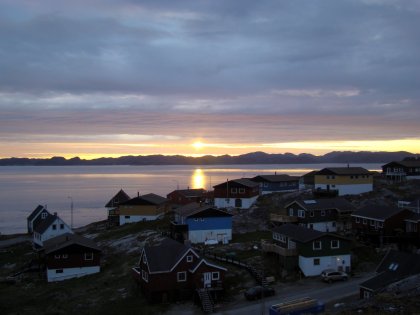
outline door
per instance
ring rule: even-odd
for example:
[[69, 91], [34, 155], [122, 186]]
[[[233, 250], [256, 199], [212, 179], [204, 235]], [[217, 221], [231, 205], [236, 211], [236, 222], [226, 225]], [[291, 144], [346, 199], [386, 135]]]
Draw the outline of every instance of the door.
[[204, 284], [204, 288], [208, 288], [211, 287], [211, 283], [212, 273], [210, 272], [206, 272], [204, 273], [203, 274]]
[[242, 208], [242, 200], [238, 198], [238, 199], [235, 200], [235, 207], [238, 208]]

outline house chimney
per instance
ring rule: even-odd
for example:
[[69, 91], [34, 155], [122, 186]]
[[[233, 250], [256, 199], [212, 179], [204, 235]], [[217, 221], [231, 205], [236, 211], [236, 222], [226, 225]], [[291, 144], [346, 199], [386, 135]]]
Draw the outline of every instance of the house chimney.
[[139, 190], [137, 193], [137, 197], [140, 197]]

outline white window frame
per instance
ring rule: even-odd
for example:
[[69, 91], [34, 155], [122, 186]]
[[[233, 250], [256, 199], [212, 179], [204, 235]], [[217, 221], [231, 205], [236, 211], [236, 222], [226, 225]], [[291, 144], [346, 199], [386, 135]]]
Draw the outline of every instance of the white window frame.
[[305, 211], [300, 209], [298, 211], [298, 217], [303, 218], [305, 218]]
[[383, 222], [381, 221], [377, 221], [377, 227], [379, 228], [383, 228], [384, 226]]
[[56, 254], [55, 256], [54, 254], [54, 259], [60, 259], [61, 257], [61, 255], [60, 254]]
[[231, 188], [231, 193], [237, 193], [237, 188]]
[[187, 275], [186, 271], [180, 271], [182, 272], [177, 272], [177, 282], [186, 282], [187, 280]]
[[368, 221], [367, 223], [367, 219], [363, 218], [363, 224], [366, 225], [367, 225]]
[[148, 275], [147, 271], [146, 271], [142, 269], [142, 279], [146, 282], [148, 282]]
[[216, 280], [214, 281], [219, 280], [220, 280], [220, 274], [217, 270], [217, 272], [212, 272], [212, 280]]
[[[331, 240], [331, 249], [336, 249], [340, 248], [340, 244], [339, 240]], [[337, 246], [333, 246], [333, 242], [337, 242]]]
[[[313, 241], [313, 250], [322, 250], [322, 242], [320, 241]], [[314, 245], [319, 244], [319, 248]]]
[[376, 223], [375, 225], [376, 221], [374, 220], [370, 220], [370, 226], [371, 226], [375, 227]]
[[360, 217], [355, 217], [355, 221], [356, 223], [360, 223]]
[[142, 259], [143, 263], [147, 265], [146, 255], [144, 253]]
[[88, 253], [84, 253], [84, 260], [89, 260], [89, 261], [93, 260], [93, 252], [86, 252]]
[[189, 262], [193, 262], [193, 256], [191, 255], [187, 255], [186, 257], [186, 261]]
[[244, 194], [245, 192], [245, 188], [239, 188], [238, 192], [239, 190], [239, 194]]
[[48, 214], [45, 212], [44, 211], [41, 215], [41, 218], [44, 219], [46, 218]]
[[69, 258], [68, 257], [68, 254], [62, 254], [62, 258], [65, 259]]

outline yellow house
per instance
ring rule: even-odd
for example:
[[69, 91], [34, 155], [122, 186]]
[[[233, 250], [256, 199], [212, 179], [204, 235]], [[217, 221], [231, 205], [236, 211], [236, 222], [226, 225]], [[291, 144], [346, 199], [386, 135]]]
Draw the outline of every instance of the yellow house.
[[152, 193], [147, 195], [138, 196], [122, 203], [119, 206], [119, 221], [120, 225], [128, 223], [150, 220], [154, 220], [168, 211], [169, 205], [166, 198], [160, 196]]
[[373, 189], [373, 176], [371, 172], [361, 167], [339, 167], [337, 168], [325, 168], [315, 173], [314, 180], [315, 189], [332, 190], [338, 191], [338, 195], [348, 195], [359, 194], [372, 191]]

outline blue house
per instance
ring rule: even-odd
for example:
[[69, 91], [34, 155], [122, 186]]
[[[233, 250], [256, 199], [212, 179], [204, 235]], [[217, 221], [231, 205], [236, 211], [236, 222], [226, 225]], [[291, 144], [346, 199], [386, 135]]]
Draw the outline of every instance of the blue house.
[[260, 191], [262, 195], [277, 192], [288, 192], [295, 191], [299, 190], [299, 182], [300, 178], [297, 176], [292, 176], [284, 174], [276, 175], [260, 175], [253, 178], [251, 180], [260, 184]]
[[192, 244], [202, 243], [209, 244], [213, 244], [221, 242], [226, 243], [232, 240], [232, 215], [222, 210], [209, 205], [202, 205], [195, 203], [191, 203], [187, 205], [174, 210], [174, 217], [171, 223], [171, 234], [174, 239], [181, 241], [189, 240]]

